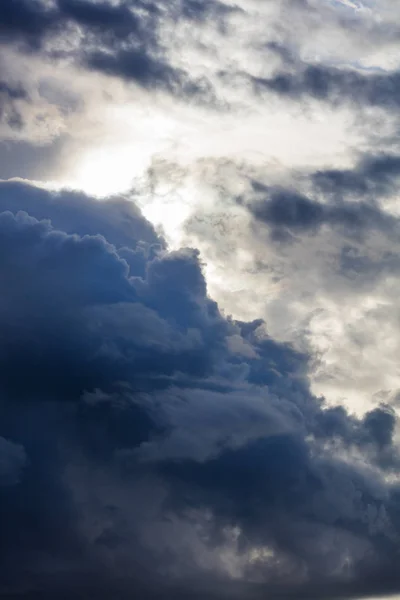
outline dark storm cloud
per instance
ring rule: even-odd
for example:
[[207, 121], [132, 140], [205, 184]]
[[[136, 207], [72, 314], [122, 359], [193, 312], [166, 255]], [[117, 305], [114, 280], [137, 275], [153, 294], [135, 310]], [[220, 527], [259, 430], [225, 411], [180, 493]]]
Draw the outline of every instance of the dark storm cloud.
[[[99, 593], [99, 597], [126, 597], [136, 593], [145, 598], [192, 597], [256, 597], [260, 594], [317, 597], [324, 585], [332, 596], [366, 594], [366, 580], [374, 594], [400, 590], [397, 570], [400, 524], [398, 487], [381, 477], [398, 468], [399, 461], [394, 443], [396, 420], [391, 407], [381, 405], [357, 420], [342, 407], [328, 408], [310, 393], [307, 378], [308, 358], [285, 344], [275, 342], [266, 334], [262, 320], [248, 323], [226, 319], [208, 296], [198, 251], [190, 249], [169, 252], [132, 202], [113, 199], [102, 202], [70, 192], [51, 193], [20, 182], [0, 183], [0, 393], [0, 591], [28, 598]], [[253, 553], [244, 574], [262, 581], [262, 586], [222, 584], [221, 573], [203, 570], [198, 552], [220, 551], [228, 527], [238, 527], [238, 557]], [[307, 209], [300, 227], [320, 221], [320, 212]], [[277, 210], [273, 220], [287, 224], [288, 218]], [[267, 546], [271, 557], [256, 554]], [[363, 453], [363, 463], [351, 457]], [[202, 537], [190, 542], [200, 529]], [[170, 574], [179, 575], [177, 586]]]
[[49, 219], [55, 228], [70, 234], [89, 235], [101, 235], [118, 248], [123, 246], [134, 249], [140, 241], [151, 245], [155, 244], [164, 247], [165, 243], [156, 233], [153, 227], [142, 215], [134, 203], [118, 197], [102, 201], [98, 201], [82, 193], [72, 191], [54, 192], [49, 192], [22, 182], [14, 181], [0, 181], [0, 210], [13, 212], [24, 211], [39, 220]]
[[[102, 237], [69, 235], [52, 229], [48, 222], [39, 222], [23, 213], [14, 216], [9, 212], [2, 212], [0, 220], [2, 286], [8, 288], [7, 298], [3, 298], [0, 309], [2, 328], [1, 358], [2, 432], [12, 437], [10, 444], [23, 444], [29, 458], [29, 466], [14, 494], [8, 489], [0, 494], [2, 533], [0, 552], [3, 558], [1, 579], [4, 586], [10, 576], [20, 578], [27, 567], [35, 569], [36, 562], [51, 562], [53, 552], [68, 563], [74, 555], [84, 562], [85, 547], [77, 529], [71, 522], [75, 511], [62, 484], [62, 467], [56, 446], [66, 437], [74, 446], [74, 439], [80, 439], [88, 457], [107, 460], [113, 449], [136, 445], [146, 438], [148, 430], [157, 431], [157, 424], [152, 425], [144, 410], [122, 392], [114, 399], [112, 388], [121, 380], [130, 381], [130, 386], [139, 386], [138, 380], [186, 370], [189, 374], [203, 372], [209, 350], [203, 347], [201, 336], [178, 330], [139, 301], [134, 281], [128, 278], [128, 265]], [[81, 395], [97, 387], [107, 390], [94, 402], [80, 402]], [[4, 470], [11, 473], [10, 452], [3, 452]], [[53, 403], [61, 403], [58, 410]], [[164, 271], [160, 264], [159, 275]], [[186, 259], [183, 254], [182, 268]]]
[[351, 569], [353, 576], [363, 577], [388, 567], [397, 553], [396, 533], [391, 540], [388, 514], [397, 519], [396, 496], [386, 500], [384, 490], [378, 487], [369, 474], [323, 455], [316, 459], [314, 448], [300, 435], [292, 433], [272, 436], [250, 442], [242, 448], [225, 450], [219, 456], [204, 463], [182, 462], [168, 463], [165, 468], [178, 497], [178, 507], [182, 498], [190, 498], [189, 502], [197, 509], [213, 507], [219, 524], [239, 524], [242, 534], [241, 542], [244, 548], [267, 546], [277, 551], [281, 559], [275, 563], [250, 566], [250, 573], [264, 572], [267, 580], [283, 580], [289, 564], [293, 583], [301, 581], [303, 571], [311, 581], [317, 582], [322, 575], [328, 585], [336, 580], [335, 571], [343, 569], [343, 549], [335, 551], [330, 547], [332, 533], [348, 549], [354, 563]]
[[252, 81], [255, 89], [259, 91], [268, 90], [281, 96], [295, 100], [311, 98], [334, 103], [350, 102], [360, 105], [380, 107], [390, 110], [399, 108], [400, 73], [396, 72], [390, 73], [363, 73], [343, 67], [336, 67], [324, 65], [304, 65], [297, 62], [295, 70], [278, 74], [271, 78], [252, 77]]

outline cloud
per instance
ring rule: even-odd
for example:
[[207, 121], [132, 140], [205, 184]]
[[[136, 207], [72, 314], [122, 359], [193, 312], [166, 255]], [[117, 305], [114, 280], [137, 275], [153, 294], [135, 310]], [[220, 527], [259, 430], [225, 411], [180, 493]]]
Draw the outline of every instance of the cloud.
[[397, 586], [395, 560], [398, 545], [397, 484], [389, 481], [399, 462], [395, 444], [396, 418], [392, 409], [382, 404], [360, 419], [328, 406], [309, 392], [309, 357], [269, 337], [261, 320], [247, 323], [225, 318], [209, 296], [197, 249], [168, 251], [133, 203], [112, 199], [101, 202], [66, 191], [49, 192], [24, 183], [12, 182], [0, 185], [0, 276], [5, 293], [0, 303], [1, 342], [1, 462], [3, 475], [14, 484], [0, 489], [2, 593], [20, 590], [22, 597], [36, 597], [66, 585], [66, 594], [96, 587], [96, 581], [104, 579], [104, 594], [142, 592], [150, 597], [168, 597], [174, 589], [183, 594], [203, 578], [198, 594], [217, 595], [221, 580], [227, 597], [233, 597], [232, 577], [243, 583], [244, 597], [265, 593], [314, 594], [321, 584], [341, 587], [353, 596], [365, 594], [365, 576], [378, 594]]
[[400, 83], [400, 73], [387, 73], [367, 74], [348, 69], [321, 65], [307, 65], [298, 67], [293, 73], [279, 73], [270, 79], [254, 78], [253, 82], [256, 90], [267, 89], [281, 96], [295, 100], [300, 98], [307, 99], [307, 97], [334, 103], [345, 102], [394, 110], [398, 107], [398, 91]]
[[100, 202], [84, 194], [70, 190], [59, 192], [50, 192], [25, 182], [11, 181], [1, 181], [0, 186], [0, 207], [2, 212], [9, 211], [13, 212], [24, 211], [39, 220], [50, 219], [55, 228], [60, 228], [68, 234], [91, 235], [101, 235], [118, 248], [123, 247], [135, 249], [139, 241], [152, 245], [156, 244], [162, 247], [166, 244], [156, 233], [153, 226], [141, 215], [139, 210], [134, 203], [120, 197], [111, 198]]
[[[383, 8], [357, 11], [333, 2], [279, 0], [275, 2], [171, 1], [10, 0], [0, 7], [1, 80], [0, 103], [1, 148], [10, 149], [2, 165], [2, 176], [54, 178], [70, 186], [35, 185], [21, 179], [0, 183], [0, 595], [32, 598], [88, 596], [158, 598], [360, 597], [398, 593], [399, 512], [397, 386], [399, 266], [397, 103], [397, 12], [393, 7], [390, 29]], [[96, 199], [78, 188], [96, 189]]]
[[[25, 52], [35, 52], [47, 59], [57, 60], [66, 59], [89, 70], [135, 82], [147, 89], [159, 88], [179, 96], [212, 97], [211, 85], [205, 80], [201, 81], [192, 80], [190, 73], [171, 64], [160, 38], [159, 29], [163, 19], [169, 21], [172, 9], [174, 18], [196, 18], [202, 13], [209, 12], [206, 7], [200, 11], [196, 5], [185, 2], [182, 11], [176, 9], [174, 2], [164, 16], [157, 5], [137, 2], [114, 4], [103, 2], [95, 3], [89, 0], [59, 0], [50, 6], [41, 0], [28, 3], [23, 0], [14, 0], [11, 4], [1, 8], [1, 25], [3, 32], [3, 44], [13, 46]], [[60, 45], [56, 42], [66, 34], [72, 42]], [[217, 14], [222, 11], [223, 5], [215, 4]]]
[[217, 174], [208, 193], [213, 194], [214, 204], [199, 206], [185, 223], [186, 242], [199, 246], [208, 266], [209, 286], [225, 308], [246, 319], [256, 314], [264, 315], [271, 333], [281, 339], [292, 340], [298, 348], [307, 349], [314, 358], [310, 373], [313, 391], [326, 395], [332, 403], [342, 402], [363, 413], [381, 390], [397, 390], [397, 368], [393, 353], [398, 344], [395, 325], [397, 317], [397, 276], [399, 269], [397, 190], [397, 154], [360, 153], [353, 165], [343, 169], [284, 169], [280, 172], [242, 165], [233, 166]]
[[329, 170], [316, 172], [313, 176], [313, 181], [315, 185], [321, 189], [323, 193], [332, 194], [339, 196], [351, 195], [365, 197], [378, 197], [393, 193], [399, 171], [400, 163], [399, 156], [395, 155], [382, 154], [377, 156], [366, 156], [361, 159], [354, 169], [340, 170]]
[[124, 37], [129, 36], [137, 30], [139, 24], [128, 4], [112, 5], [106, 2], [99, 3], [83, 0], [59, 0], [51, 6], [40, 0], [35, 0], [29, 3], [24, 0], [14, 0], [9, 4], [2, 6], [1, 23], [4, 39], [3, 43], [18, 41], [27, 42], [32, 50], [40, 50], [47, 39], [53, 35], [61, 33], [61, 28], [67, 26], [72, 23], [96, 31], [100, 34], [109, 34], [113, 37], [119, 36]]
[[[267, 199], [256, 201], [249, 208], [256, 220], [269, 226], [277, 239], [284, 239], [286, 234], [290, 235], [298, 233], [312, 233], [324, 226], [340, 229], [350, 235], [358, 237], [368, 232], [379, 230], [384, 231], [387, 236], [396, 235], [398, 227], [397, 220], [373, 205], [361, 202], [351, 202], [321, 203], [292, 190], [278, 189], [265, 190]], [[350, 176], [346, 182], [344, 174], [341, 182], [341, 174], [337, 172], [337, 189], [356, 183], [356, 176]], [[335, 172], [330, 174], [317, 174], [316, 178], [324, 185], [335, 181]]]
[[141, 49], [133, 49], [129, 50], [120, 50], [115, 53], [105, 52], [101, 50], [90, 53], [84, 58], [84, 62], [88, 68], [129, 81], [135, 81], [146, 88], [159, 88], [182, 95], [185, 89], [191, 90], [193, 94], [200, 89], [194, 84], [191, 85], [187, 75], [181, 70], [173, 68], [162, 59], [153, 58]]
[[0, 82], [0, 122], [4, 123], [13, 129], [20, 129], [23, 125], [22, 117], [18, 109], [18, 101], [27, 100], [27, 94], [25, 90], [18, 86], [14, 87], [9, 86], [6, 82]]
[[220, 19], [222, 26], [223, 24], [223, 18], [232, 13], [240, 11], [239, 7], [233, 4], [232, 5], [213, 0], [207, 0], [204, 2], [200, 2], [197, 0], [184, 0], [180, 7], [182, 16], [191, 20], [203, 22], [208, 19]]
[[57, 22], [55, 12], [51, 9], [47, 9], [44, 3], [39, 0], [28, 2], [24, 0], [17, 0], [3, 5], [1, 11], [0, 27], [2, 34], [2, 42], [6, 42], [26, 43], [33, 49], [40, 47], [47, 32], [53, 28]]
[[60, 14], [80, 25], [102, 30], [112, 31], [114, 35], [125, 37], [130, 35], [139, 29], [139, 20], [130, 9], [129, 4], [125, 3], [114, 6], [105, 2], [97, 4], [83, 0], [58, 0], [58, 7]]

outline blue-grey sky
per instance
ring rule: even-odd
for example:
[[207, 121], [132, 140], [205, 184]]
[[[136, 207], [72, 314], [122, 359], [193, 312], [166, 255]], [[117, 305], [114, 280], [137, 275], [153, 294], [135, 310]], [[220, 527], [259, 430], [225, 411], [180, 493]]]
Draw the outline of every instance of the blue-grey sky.
[[0, 597], [30, 600], [51, 598], [236, 599], [286, 598], [325, 600], [387, 597], [400, 594], [399, 390], [400, 310], [400, 205], [397, 191], [400, 172], [400, 7], [392, 0], [4, 0], [0, 1]]

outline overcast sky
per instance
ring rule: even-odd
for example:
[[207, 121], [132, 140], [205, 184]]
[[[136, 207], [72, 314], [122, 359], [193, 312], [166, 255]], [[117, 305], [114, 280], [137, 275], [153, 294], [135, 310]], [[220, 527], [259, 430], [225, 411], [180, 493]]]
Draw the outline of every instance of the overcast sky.
[[0, 596], [30, 600], [45, 598], [235, 599], [288, 598], [309, 600], [400, 595], [400, 440], [397, 419], [400, 402], [400, 199], [400, 4], [395, 0], [79, 0], [0, 0]]

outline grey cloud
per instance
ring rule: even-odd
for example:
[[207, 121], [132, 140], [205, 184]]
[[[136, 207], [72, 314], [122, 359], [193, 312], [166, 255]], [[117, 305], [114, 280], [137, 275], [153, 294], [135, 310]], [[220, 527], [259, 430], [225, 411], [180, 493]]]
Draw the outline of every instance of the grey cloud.
[[208, 105], [217, 105], [217, 99], [210, 83], [205, 77], [199, 78], [192, 78], [188, 72], [183, 69], [172, 66], [163, 55], [163, 50], [156, 48], [150, 53], [144, 46], [135, 46], [128, 48], [119, 48], [111, 51], [102, 49], [92, 50], [83, 50], [80, 59], [83, 65], [92, 70], [100, 72], [110, 76], [119, 77], [128, 82], [135, 82], [148, 90], [162, 89], [182, 99], [197, 100]]
[[138, 242], [165, 247], [165, 243], [156, 233], [153, 227], [141, 214], [135, 203], [123, 198], [116, 197], [98, 201], [82, 193], [65, 190], [60, 193], [52, 192], [18, 181], [0, 181], [0, 207], [2, 211], [9, 211], [13, 212], [24, 211], [39, 220], [49, 219], [56, 229], [61, 227], [67, 234], [92, 235], [101, 235], [118, 248], [123, 247], [136, 249]]
[[12, 0], [11, 2], [3, 3], [0, 14], [0, 42], [6, 43], [15, 41], [23, 44], [27, 43], [29, 47], [36, 49], [41, 46], [43, 40], [47, 32], [53, 28], [57, 22], [55, 10], [47, 9], [44, 3], [40, 0], [26, 1], [28, 0]]
[[[60, 58], [68, 58], [75, 61], [77, 65], [130, 81], [134, 81], [145, 88], [160, 88], [182, 97], [196, 97], [207, 102], [213, 101], [213, 92], [209, 81], [192, 80], [191, 74], [169, 63], [166, 51], [160, 41], [159, 28], [164, 22], [171, 23], [176, 19], [194, 18], [201, 12], [197, 6], [184, 3], [181, 7], [174, 2], [161, 11], [157, 5], [138, 2], [126, 2], [116, 5], [106, 1], [96, 3], [86, 0], [59, 0], [50, 8], [40, 0], [28, 3], [23, 0], [15, 0], [9, 5], [0, 8], [0, 24], [3, 30], [3, 43], [10, 44], [17, 42], [22, 49], [39, 52], [44, 56], [56, 61]], [[79, 43], [67, 49], [58, 46], [52, 47], [50, 42], [62, 38], [65, 32], [71, 31], [71, 36], [75, 28], [79, 28], [83, 34]], [[222, 9], [219, 5], [215, 4], [218, 14]]]
[[307, 65], [297, 64], [294, 72], [282, 72], [270, 78], [256, 77], [252, 79], [255, 89], [259, 91], [268, 90], [281, 96], [289, 98], [294, 100], [312, 98], [337, 104], [343, 102], [354, 103], [358, 105], [379, 107], [391, 110], [398, 108], [398, 92], [400, 84], [400, 74], [396, 72], [392, 73], [361, 73], [356, 70], [323, 65]]
[[[261, 320], [247, 323], [224, 318], [208, 294], [198, 252], [194, 248], [168, 252], [133, 204], [112, 199], [102, 202], [67, 192], [51, 193], [22, 183], [5, 183], [0, 205], [3, 210], [0, 220], [0, 275], [4, 291], [0, 304], [1, 337], [0, 342], [1, 436], [25, 451], [30, 461], [22, 463], [23, 451], [5, 453], [19, 476], [19, 484], [0, 490], [1, 558], [0, 582], [2, 593], [25, 585], [27, 597], [63, 586], [65, 571], [70, 575], [65, 594], [96, 588], [95, 581], [104, 573], [105, 588], [122, 594], [143, 589], [143, 595], [167, 597], [176, 584], [182, 595], [202, 577], [213, 596], [228, 576], [218, 559], [226, 546], [240, 564], [239, 579], [255, 578], [263, 584], [241, 588], [245, 597], [260, 593], [303, 595], [316, 593], [322, 581], [339, 594], [364, 595], [366, 576], [378, 594], [399, 588], [395, 564], [398, 548], [397, 486], [383, 478], [399, 464], [393, 442], [396, 423], [393, 412], [383, 405], [358, 420], [343, 409], [331, 409], [309, 392], [308, 357], [268, 337]], [[361, 465], [351, 458], [354, 452], [364, 452], [367, 464]], [[222, 586], [227, 597], [234, 597], [231, 580]], [[228, 531], [237, 531], [237, 538], [226, 541]], [[17, 211], [24, 209], [47, 222]], [[157, 593], [150, 582], [157, 579]]]
[[364, 418], [364, 425], [373, 440], [381, 447], [389, 445], [392, 443], [396, 422], [396, 416], [394, 410], [389, 406], [382, 405], [380, 407], [368, 412]]
[[30, 2], [23, 0], [14, 0], [1, 7], [0, 20], [3, 42], [27, 42], [32, 49], [40, 50], [45, 40], [55, 34], [60, 34], [62, 28], [70, 23], [74, 23], [104, 33], [110, 33], [114, 36], [125, 36], [134, 33], [138, 28], [138, 21], [127, 3], [114, 6], [107, 2], [93, 3], [86, 0], [59, 0], [54, 5], [50, 6], [41, 0], [34, 0]]
[[5, 124], [12, 129], [21, 129], [23, 126], [23, 117], [20, 109], [17, 102], [28, 100], [28, 94], [21, 86], [12, 86], [3, 81], [0, 81], [0, 123]]
[[[193, 247], [170, 251], [132, 201], [114, 197], [102, 201], [71, 191], [50, 192], [21, 182], [0, 182], [0, 479], [9, 483], [0, 487], [0, 594], [31, 598], [88, 596], [158, 598], [355, 597], [399, 592], [398, 562], [400, 525], [398, 484], [393, 476], [399, 466], [396, 413], [382, 404], [358, 419], [342, 406], [332, 407], [310, 392], [311, 356], [269, 336], [262, 320], [243, 322], [224, 316], [208, 293], [199, 251]], [[158, 23], [175, 13], [193, 24], [223, 19], [225, 4], [187, 2], [163, 5], [93, 3], [83, 0], [61, 0], [50, 7], [18, 0], [3, 9], [3, 42], [31, 49], [55, 60], [61, 56], [93, 70], [186, 97], [198, 94], [201, 84], [169, 63], [157, 33]], [[382, 263], [362, 254], [372, 234], [398, 242], [398, 220], [384, 212], [375, 196], [385, 195], [396, 184], [398, 157], [379, 156], [362, 160], [355, 170], [322, 170], [306, 180], [312, 192], [254, 183], [243, 205], [260, 227], [270, 229], [274, 239], [307, 241], [328, 230], [344, 271], [382, 273]], [[299, 83], [278, 79], [260, 84], [295, 99], [310, 93], [325, 100], [351, 84], [335, 73], [307, 72]], [[81, 42], [69, 52], [52, 45], [57, 38], [80, 30]], [[0, 90], [8, 103], [24, 100], [23, 92], [6, 82]], [[383, 257], [388, 270], [396, 268], [396, 245]], [[291, 250], [286, 243], [260, 249], [268, 255]], [[370, 92], [359, 85], [355, 92], [372, 104]]]
[[[130, 9], [129, 3], [122, 3], [118, 5], [113, 5], [106, 2], [94, 3], [83, 0], [58, 0], [57, 5], [61, 15], [74, 21], [80, 25], [107, 31], [112, 31], [115, 36], [122, 37], [128, 36], [137, 32], [140, 28], [140, 20]], [[136, 3], [132, 3], [133, 8]]]
[[[292, 234], [301, 233], [314, 233], [324, 226], [341, 229], [351, 235], [361, 236], [365, 233], [375, 230], [381, 230], [387, 235], [398, 235], [398, 223], [396, 218], [392, 217], [373, 204], [353, 201], [323, 203], [291, 190], [282, 188], [265, 188], [265, 199], [257, 200], [250, 204], [249, 209], [258, 222], [264, 223], [270, 227], [275, 237], [284, 240], [287, 235], [289, 240]], [[323, 174], [319, 180], [323, 180]]]
[[99, 51], [91, 52], [86, 55], [84, 59], [85, 64], [91, 69], [128, 80], [132, 80], [136, 81], [147, 88], [160, 87], [172, 92], [181, 88], [184, 84], [185, 74], [183, 71], [173, 68], [161, 59], [151, 57], [145, 50], [141, 49], [121, 50], [114, 53]]
[[208, 0], [201, 2], [198, 0], [184, 0], [180, 3], [178, 3], [177, 10], [178, 14], [189, 20], [202, 23], [207, 22], [217, 23], [221, 31], [226, 31], [225, 22], [225, 18], [235, 13], [241, 12], [241, 10], [236, 4], [228, 4], [214, 0]]
[[339, 197], [344, 196], [371, 196], [375, 198], [389, 194], [393, 192], [397, 183], [397, 178], [400, 172], [400, 158], [395, 154], [382, 154], [377, 156], [369, 155], [362, 157], [354, 169], [341, 170], [337, 169], [324, 170], [318, 171], [312, 175], [312, 183], [325, 194], [327, 194]]
[[0, 153], [2, 158], [0, 166], [0, 179], [5, 179], [19, 177], [23, 179], [40, 181], [50, 173], [57, 171], [59, 165], [59, 161], [62, 156], [64, 141], [62, 135], [48, 144], [39, 148], [30, 141], [5, 140], [0, 142]]

